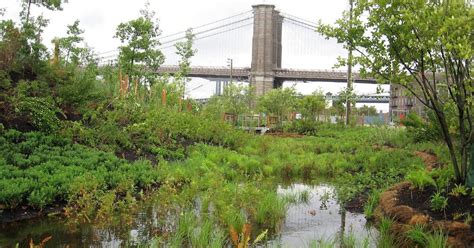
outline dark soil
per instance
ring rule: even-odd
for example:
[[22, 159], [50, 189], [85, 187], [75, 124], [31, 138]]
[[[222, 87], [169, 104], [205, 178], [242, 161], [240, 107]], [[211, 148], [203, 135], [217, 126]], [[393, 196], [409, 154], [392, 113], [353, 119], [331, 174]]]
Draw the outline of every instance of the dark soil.
[[348, 211], [354, 213], [363, 213], [364, 211], [364, 207], [368, 199], [368, 195], [364, 193], [362, 194], [361, 194], [356, 197], [345, 203], [344, 208]]
[[132, 150], [123, 150], [125, 151], [116, 152], [115, 155], [120, 158], [124, 159], [130, 162], [133, 162], [141, 158], [143, 158], [150, 161], [153, 165], [157, 165], [158, 161], [157, 162], [156, 156], [150, 153], [146, 153], [142, 156], [138, 155], [136, 151]]
[[0, 224], [4, 224], [37, 218], [42, 217], [54, 213], [61, 213], [65, 207], [66, 203], [59, 203], [46, 207], [42, 210], [40, 210], [29, 207], [22, 207], [11, 209], [0, 210]]
[[7, 129], [11, 129], [9, 128], [15, 129], [22, 132], [26, 132], [35, 131], [36, 129], [30, 122], [27, 118], [23, 117], [18, 117], [7, 120], [0, 120], [2, 121], [0, 123], [4, 124]]
[[[474, 206], [472, 206], [473, 201], [471, 199], [469, 195], [456, 197], [445, 193], [442, 195], [448, 198], [448, 205], [445, 211], [432, 211], [430, 202], [431, 198], [437, 191], [435, 187], [428, 187], [422, 190], [416, 189], [411, 189], [408, 185], [406, 187], [400, 190], [398, 197], [399, 205], [406, 205], [414, 209], [426, 214], [430, 216], [435, 220], [451, 220], [464, 221], [468, 213], [472, 216], [474, 216]], [[452, 187], [450, 186], [446, 192], [451, 192]], [[455, 216], [459, 215], [464, 214], [456, 219], [455, 220]], [[473, 225], [471, 223], [471, 229], [473, 229]]]

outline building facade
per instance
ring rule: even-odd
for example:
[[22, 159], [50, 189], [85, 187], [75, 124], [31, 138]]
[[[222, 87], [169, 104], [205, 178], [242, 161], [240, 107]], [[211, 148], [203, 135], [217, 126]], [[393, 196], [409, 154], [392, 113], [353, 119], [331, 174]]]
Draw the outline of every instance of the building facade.
[[408, 113], [413, 112], [421, 116], [426, 116], [425, 110], [425, 106], [421, 102], [402, 86], [397, 84], [390, 84], [390, 100], [389, 109], [392, 122], [398, 121], [406, 116]]

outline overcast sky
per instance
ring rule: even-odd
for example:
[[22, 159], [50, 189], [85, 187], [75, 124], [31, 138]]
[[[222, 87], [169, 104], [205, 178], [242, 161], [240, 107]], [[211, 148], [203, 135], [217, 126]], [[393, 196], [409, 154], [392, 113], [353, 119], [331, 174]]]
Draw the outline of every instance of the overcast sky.
[[[252, 5], [261, 3], [274, 4], [278, 10], [315, 22], [321, 20], [326, 23], [333, 23], [348, 6], [348, 0], [210, 0], [151, 0], [151, 9], [155, 11], [160, 21], [160, 28], [164, 35], [184, 30], [188, 28], [207, 23], [250, 10]], [[80, 20], [80, 27], [85, 30], [84, 37], [87, 44], [99, 53], [116, 49], [120, 44], [118, 40], [113, 38], [117, 24], [136, 18], [139, 14], [139, 10], [143, 8], [146, 0], [70, 0], [63, 7], [64, 11], [50, 11], [44, 8], [32, 7], [32, 15], [36, 16], [42, 14], [51, 21], [44, 34], [44, 43], [49, 44], [54, 37], [60, 37], [66, 35], [66, 26], [76, 20]], [[308, 52], [303, 50], [294, 52], [295, 56], [285, 56], [284, 50], [283, 66], [319, 69], [332, 69], [333, 59], [320, 59], [316, 62], [302, 55]], [[344, 85], [327, 83], [314, 83], [310, 84], [297, 84], [297, 90], [307, 94], [320, 87], [325, 92], [337, 93]], [[18, 16], [21, 9], [21, 0], [0, 0], [0, 8], [6, 8], [5, 18], [18, 20]], [[194, 80], [190, 88], [200, 87], [192, 93], [193, 97], [205, 97], [211, 95], [215, 86], [210, 84], [203, 84], [204, 80]], [[250, 63], [250, 51], [242, 56], [234, 55], [238, 65], [245, 65]], [[375, 93], [375, 87], [359, 85], [355, 88], [358, 93]], [[388, 104], [376, 106], [380, 110], [388, 111]], [[242, 30], [242, 36], [247, 36], [251, 31]], [[307, 40], [309, 35], [314, 34], [305, 34]], [[288, 37], [294, 37], [287, 32]], [[333, 55], [334, 62], [337, 55]], [[218, 58], [219, 62], [225, 58]], [[285, 86], [292, 85], [286, 82]]]

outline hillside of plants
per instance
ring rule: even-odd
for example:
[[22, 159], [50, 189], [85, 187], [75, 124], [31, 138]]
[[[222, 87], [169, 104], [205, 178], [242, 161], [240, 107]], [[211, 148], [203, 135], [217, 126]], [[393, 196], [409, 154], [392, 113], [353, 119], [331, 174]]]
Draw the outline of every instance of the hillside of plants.
[[[84, 225], [97, 227], [111, 226], [129, 231], [141, 206], [151, 201], [157, 201], [156, 217], [157, 227], [147, 240], [134, 241], [124, 238], [126, 247], [267, 247], [281, 232], [290, 206], [308, 203], [311, 192], [280, 194], [277, 189], [283, 185], [301, 183], [308, 185], [328, 184], [335, 188], [333, 199], [342, 207], [337, 212], [353, 212], [365, 215], [368, 226], [377, 230], [377, 235], [365, 243], [349, 231], [330, 238], [309, 241], [307, 247], [448, 247], [464, 247], [474, 240], [452, 243], [450, 234], [433, 225], [434, 221], [456, 221], [472, 229], [474, 175], [473, 80], [474, 35], [454, 36], [445, 30], [473, 30], [474, 10], [467, 2], [393, 1], [397, 7], [378, 1], [355, 1], [356, 16], [369, 12], [366, 25], [343, 18], [334, 26], [320, 24], [318, 31], [347, 45], [356, 52], [358, 48], [370, 53], [367, 57], [353, 57], [368, 76], [388, 77], [406, 87], [413, 95], [425, 97], [427, 107], [423, 115], [412, 113], [392, 125], [356, 126], [357, 115], [376, 115], [374, 107], [356, 108], [353, 89], [347, 88], [338, 94], [348, 102], [337, 101], [330, 108], [321, 89], [303, 97], [292, 87], [274, 89], [262, 96], [255, 96], [253, 87], [229, 84], [222, 96], [214, 96], [205, 104], [184, 97], [194, 50], [192, 29], [187, 32], [187, 39], [175, 45], [177, 54], [181, 56], [179, 72], [171, 76], [153, 73], [165, 62], [159, 47], [160, 32], [152, 10], [146, 7], [136, 19], [121, 23], [117, 28], [115, 37], [121, 41], [119, 60], [109, 64], [99, 63], [91, 49], [84, 45], [83, 32], [79, 20], [67, 26], [67, 36], [54, 38], [51, 49], [41, 37], [49, 20], [30, 14], [31, 4], [60, 11], [64, 4], [60, 1], [24, 2], [19, 21], [0, 19], [0, 233], [15, 230], [15, 234], [0, 235], [0, 247], [28, 246], [33, 247], [68, 247], [68, 240], [61, 240], [40, 223], [52, 219], [65, 224], [71, 232]], [[418, 220], [399, 229], [396, 216], [381, 215], [379, 205], [384, 205], [383, 193], [402, 182], [408, 183], [396, 200], [429, 215], [429, 219]], [[417, 36], [401, 28], [396, 29], [407, 34], [388, 34], [387, 21], [394, 27], [407, 24], [386, 17], [387, 13], [414, 23], [424, 20]], [[272, 126], [272, 130], [264, 135], [244, 131], [241, 127], [249, 124], [241, 116], [275, 117], [271, 124], [268, 117], [255, 126]], [[433, 82], [419, 71], [437, 73], [444, 68], [447, 76]], [[14, 226], [32, 219], [34, 230], [29, 233]], [[422, 68], [402, 67], [411, 59], [415, 67], [427, 58], [431, 63]], [[372, 37], [362, 37], [364, 32], [345, 32], [357, 28], [373, 30]], [[401, 71], [387, 69], [386, 65], [400, 64]], [[421, 47], [407, 48], [415, 39]], [[401, 10], [418, 8], [420, 12], [408, 13]], [[327, 120], [326, 116], [336, 116], [336, 124]], [[346, 120], [347, 104], [353, 107]], [[393, 43], [385, 44], [382, 33]], [[412, 58], [420, 51], [425, 52], [418, 58]], [[438, 34], [432, 36], [430, 29], [438, 30]], [[410, 88], [414, 81], [419, 82], [415, 89]], [[442, 19], [454, 15], [460, 18]]]

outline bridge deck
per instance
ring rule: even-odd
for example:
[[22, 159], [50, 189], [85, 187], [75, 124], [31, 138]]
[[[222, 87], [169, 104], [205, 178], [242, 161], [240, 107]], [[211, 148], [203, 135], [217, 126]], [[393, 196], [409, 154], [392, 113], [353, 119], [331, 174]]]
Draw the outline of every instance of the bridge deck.
[[[284, 69], [277, 69], [274, 71], [275, 75], [275, 79], [287, 81], [310, 81], [327, 82], [342, 83], [347, 82], [347, 73], [342, 71], [320, 70], [306, 70]], [[225, 78], [230, 77], [231, 72], [230, 68], [224, 67], [191, 67], [188, 76], [191, 77], [214, 78]], [[247, 81], [251, 73], [251, 69], [247, 67], [242, 68], [233, 68], [232, 73], [233, 77], [240, 80]], [[160, 74], [168, 74], [173, 75], [179, 71], [179, 66], [161, 66], [156, 72]], [[362, 79], [359, 74], [355, 73], [353, 75], [355, 84], [356, 83], [376, 84], [375, 79]]]

